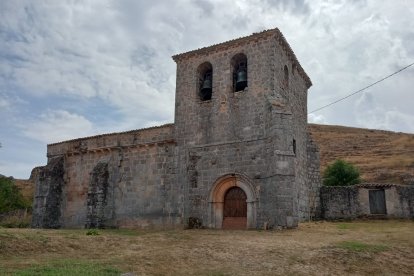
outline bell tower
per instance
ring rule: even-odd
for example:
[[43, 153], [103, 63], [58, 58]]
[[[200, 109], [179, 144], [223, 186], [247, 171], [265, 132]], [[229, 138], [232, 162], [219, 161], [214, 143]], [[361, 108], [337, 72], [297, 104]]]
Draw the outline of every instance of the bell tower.
[[[202, 217], [208, 221], [215, 215], [205, 213], [208, 208], [208, 200], [205, 195], [211, 193], [213, 183], [226, 173], [241, 175], [259, 191], [258, 202], [263, 199], [264, 209], [252, 211], [249, 226], [258, 225], [269, 219], [273, 224], [283, 226], [298, 224], [298, 192], [304, 183], [306, 162], [307, 90], [312, 83], [300, 65], [286, 40], [278, 29], [272, 29], [211, 46], [173, 56], [177, 66], [176, 100], [175, 107], [175, 138], [177, 145], [179, 160], [177, 182], [184, 184], [184, 214], [189, 217]], [[285, 198], [291, 198], [288, 203]]]

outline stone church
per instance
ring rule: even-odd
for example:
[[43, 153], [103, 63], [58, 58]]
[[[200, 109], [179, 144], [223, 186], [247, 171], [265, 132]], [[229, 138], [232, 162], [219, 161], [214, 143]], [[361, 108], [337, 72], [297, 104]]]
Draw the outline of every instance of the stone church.
[[143, 228], [188, 227], [229, 228], [247, 229], [254, 228], [281, 228], [298, 226], [298, 222], [318, 215], [319, 205], [319, 154], [307, 132], [307, 92], [312, 83], [279, 29], [272, 29], [240, 38], [173, 56], [177, 70], [174, 124], [76, 139], [48, 145], [47, 150], [48, 163], [39, 169], [36, 185], [32, 226], [46, 228], [120, 227]]

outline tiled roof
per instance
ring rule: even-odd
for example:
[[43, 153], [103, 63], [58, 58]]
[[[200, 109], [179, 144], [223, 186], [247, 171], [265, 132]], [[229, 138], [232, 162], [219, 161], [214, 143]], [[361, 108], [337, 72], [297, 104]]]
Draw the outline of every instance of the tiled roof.
[[395, 186], [401, 186], [401, 185], [390, 183], [362, 183], [355, 186], [362, 188], [387, 188]]

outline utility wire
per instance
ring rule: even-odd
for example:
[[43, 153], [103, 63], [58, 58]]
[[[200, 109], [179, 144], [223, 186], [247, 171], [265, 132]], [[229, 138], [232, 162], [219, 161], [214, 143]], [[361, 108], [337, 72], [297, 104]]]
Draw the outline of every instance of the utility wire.
[[389, 78], [397, 74], [413, 65], [414, 65], [414, 63], [412, 63], [408, 65], [385, 77], [363, 88], [348, 95], [333, 102], [321, 107], [314, 110], [308, 113], [308, 115], [314, 112], [319, 111], [325, 108], [335, 104], [350, 97], [367, 89]]

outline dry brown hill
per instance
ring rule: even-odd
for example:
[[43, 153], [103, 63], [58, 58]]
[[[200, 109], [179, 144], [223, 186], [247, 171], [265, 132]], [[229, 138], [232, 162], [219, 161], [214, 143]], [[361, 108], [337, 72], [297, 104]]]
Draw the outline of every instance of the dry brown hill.
[[319, 147], [321, 158], [321, 173], [329, 163], [339, 158], [351, 162], [360, 169], [362, 178], [366, 182], [414, 184], [414, 134], [399, 133], [395, 132], [339, 126], [321, 125], [310, 124], [309, 129], [313, 139]]

